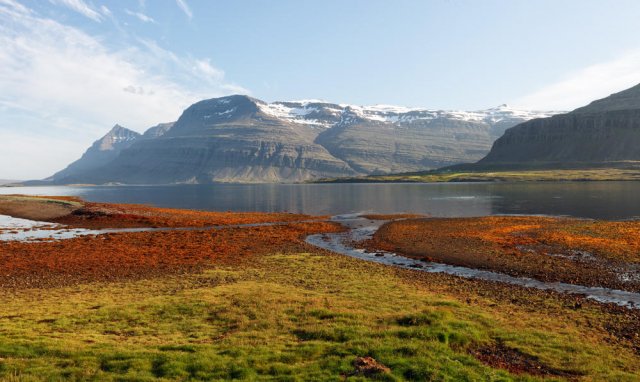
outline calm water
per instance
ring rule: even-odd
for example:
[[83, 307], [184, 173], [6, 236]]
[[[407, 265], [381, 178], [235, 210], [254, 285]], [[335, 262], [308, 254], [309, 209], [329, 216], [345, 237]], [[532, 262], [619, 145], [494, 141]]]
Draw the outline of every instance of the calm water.
[[374, 212], [383, 213], [406, 212], [426, 213], [444, 217], [479, 216], [495, 214], [545, 214], [607, 219], [624, 219], [640, 217], [640, 182], [546, 182], [542, 183], [449, 183], [427, 184], [305, 184], [293, 185], [271, 184], [227, 184], [205, 185], [61, 187], [36, 187], [0, 188], [0, 194], [74, 195], [90, 201], [151, 204], [157, 206], [224, 211], [285, 211], [310, 214], [341, 214], [359, 212]]

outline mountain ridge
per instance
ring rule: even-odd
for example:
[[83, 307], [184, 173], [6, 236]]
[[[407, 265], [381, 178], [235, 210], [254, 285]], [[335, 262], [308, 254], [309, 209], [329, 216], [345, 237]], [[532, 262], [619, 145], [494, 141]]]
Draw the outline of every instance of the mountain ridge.
[[327, 177], [339, 177], [399, 171], [415, 171], [482, 158], [500, 131], [521, 121], [551, 115], [555, 112], [536, 112], [511, 109], [504, 105], [494, 108], [473, 112], [436, 110], [385, 105], [363, 106], [332, 103], [318, 100], [265, 102], [245, 95], [233, 95], [199, 101], [185, 109], [177, 122], [154, 126], [115, 150], [110, 150], [110, 156], [89, 166], [73, 165], [48, 179], [56, 184], [85, 183], [103, 184], [107, 183], [144, 184], [232, 182], [298, 182]]
[[507, 167], [511, 166], [530, 167], [584, 166], [618, 162], [640, 160], [640, 91], [640, 84], [633, 87], [592, 102], [588, 105], [567, 113], [524, 122], [505, 131], [504, 135], [495, 141], [489, 153], [476, 164], [480, 166]]

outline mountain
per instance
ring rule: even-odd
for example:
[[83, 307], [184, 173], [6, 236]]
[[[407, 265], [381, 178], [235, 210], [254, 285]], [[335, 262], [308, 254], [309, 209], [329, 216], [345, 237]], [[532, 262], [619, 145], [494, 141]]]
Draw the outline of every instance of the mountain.
[[93, 143], [79, 159], [70, 164], [64, 169], [56, 173], [48, 179], [57, 183], [63, 182], [77, 174], [84, 173], [97, 169], [105, 165], [117, 157], [123, 149], [127, 148], [140, 138], [140, 134], [116, 124], [106, 135]]
[[491, 109], [472, 112], [443, 111], [380, 105], [363, 107], [315, 100], [267, 103], [243, 94], [200, 101], [187, 108], [175, 123], [155, 126], [101, 165], [52, 177], [55, 183], [112, 183], [147, 184], [234, 182], [297, 182], [320, 178], [421, 170], [452, 164], [477, 160], [487, 153], [493, 140], [509, 127], [532, 118], [549, 116], [554, 112], [530, 112], [511, 109], [505, 105]]
[[640, 160], [640, 84], [624, 91], [614, 94], [568, 113], [527, 121], [507, 130], [494, 144], [488, 155], [477, 163], [482, 166], [556, 167], [601, 165], [605, 163]]
[[165, 134], [175, 123], [176, 122], [170, 122], [168, 123], [161, 123], [148, 129], [143, 133], [142, 138], [146, 139], [150, 139], [157, 138]]

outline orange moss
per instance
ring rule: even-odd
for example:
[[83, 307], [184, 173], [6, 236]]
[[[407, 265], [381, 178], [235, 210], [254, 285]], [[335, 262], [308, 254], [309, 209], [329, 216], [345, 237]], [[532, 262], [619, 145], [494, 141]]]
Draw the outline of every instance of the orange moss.
[[215, 212], [151, 207], [142, 205], [126, 204], [94, 203], [85, 202], [83, 207], [66, 216], [53, 220], [55, 222], [75, 227], [92, 228], [135, 227], [202, 227], [220, 225], [228, 225], [273, 222], [289, 222], [305, 220], [321, 220], [327, 217], [313, 217], [305, 215], [286, 213], [234, 212]]
[[7, 242], [0, 244], [0, 288], [48, 287], [94, 281], [114, 281], [141, 278], [192, 271], [217, 264], [241, 264], [255, 256], [286, 251], [311, 251], [310, 247], [304, 243], [304, 237], [313, 233], [335, 232], [341, 229], [336, 223], [314, 222], [246, 228], [228, 228], [217, 230], [165, 231], [109, 234], [96, 236], [89, 236], [66, 240], [35, 243]]
[[518, 276], [532, 277], [548, 281], [558, 281], [631, 290], [640, 290], [640, 281], [622, 281], [618, 276], [621, 270], [629, 269], [634, 271], [634, 263], [640, 262], [640, 222], [614, 222], [542, 217], [516, 217], [495, 216], [491, 217], [448, 219], [424, 219], [399, 221], [385, 224], [366, 246], [373, 250], [378, 249], [399, 252], [412, 257], [458, 265], [494, 270]]

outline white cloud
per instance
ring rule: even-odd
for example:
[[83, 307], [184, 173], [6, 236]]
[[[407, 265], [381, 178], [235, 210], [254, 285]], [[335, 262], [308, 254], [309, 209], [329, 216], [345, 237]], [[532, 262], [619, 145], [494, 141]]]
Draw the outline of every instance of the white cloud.
[[0, 12], [10, 13], [14, 13], [15, 12], [17, 14], [21, 13], [23, 14], [30, 13], [30, 10], [19, 3], [13, 0], [0, 0], [0, 6], [2, 6], [2, 8], [0, 8]]
[[640, 51], [631, 51], [611, 61], [588, 66], [570, 75], [558, 82], [544, 87], [539, 90], [514, 101], [514, 105], [521, 108], [555, 110], [571, 110], [588, 104], [594, 100], [604, 98], [611, 94], [624, 90], [640, 83]]
[[65, 6], [70, 9], [83, 15], [97, 22], [102, 22], [102, 15], [82, 0], [51, 0], [54, 2], [61, 5]]
[[104, 5], [101, 5], [100, 10], [103, 15], [107, 16], [111, 16], [112, 14], [112, 13], [109, 8]]
[[224, 72], [212, 66], [209, 59], [202, 60], [194, 60], [194, 68], [195, 74], [200, 76], [204, 79], [216, 82], [221, 80], [224, 76]]
[[141, 21], [147, 23], [155, 23], [154, 19], [140, 12], [135, 12], [128, 9], [125, 9], [125, 13], [129, 15], [137, 18]]
[[193, 18], [193, 15], [191, 10], [185, 0], [176, 0], [176, 3], [179, 8], [186, 14], [189, 19]]
[[212, 66], [208, 60], [181, 57], [160, 47], [153, 41], [133, 41], [126, 50], [111, 50], [101, 39], [88, 35], [80, 30], [40, 16], [10, 0], [0, 0], [0, 109], [0, 133], [3, 148], [0, 152], [0, 178], [35, 178], [48, 176], [79, 157], [89, 144], [104, 134], [116, 123], [141, 132], [157, 123], [176, 120], [184, 108], [201, 99], [248, 91], [225, 80], [223, 72]]

